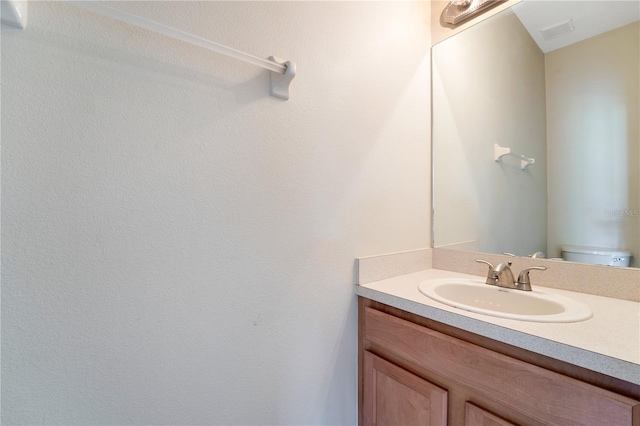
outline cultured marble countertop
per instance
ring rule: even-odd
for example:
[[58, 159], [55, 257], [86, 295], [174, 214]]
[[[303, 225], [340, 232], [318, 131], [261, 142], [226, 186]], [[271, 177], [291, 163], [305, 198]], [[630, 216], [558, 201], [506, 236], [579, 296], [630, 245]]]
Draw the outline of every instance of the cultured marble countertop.
[[593, 317], [585, 321], [572, 323], [539, 323], [499, 318], [466, 311], [446, 305], [431, 299], [420, 292], [417, 286], [423, 281], [432, 279], [453, 278], [485, 279], [476, 276], [435, 269], [431, 269], [356, 286], [356, 293], [360, 296], [486, 337], [573, 364], [636, 384], [640, 384], [640, 303], [546, 287], [539, 287], [543, 292], [559, 294], [584, 303], [593, 310]]

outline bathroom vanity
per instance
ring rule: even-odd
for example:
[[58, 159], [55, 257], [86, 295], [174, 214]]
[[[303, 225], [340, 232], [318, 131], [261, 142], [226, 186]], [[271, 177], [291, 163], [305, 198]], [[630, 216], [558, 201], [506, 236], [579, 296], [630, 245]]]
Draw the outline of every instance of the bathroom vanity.
[[[636, 2], [621, 2], [626, 10], [614, 17], [608, 2], [540, 2], [523, 1], [444, 40], [432, 48], [432, 249], [358, 260], [359, 424], [364, 425], [640, 425], [640, 271], [626, 266], [638, 267], [640, 217], [638, 213], [638, 123], [612, 120], [608, 111], [621, 107], [630, 118], [638, 115], [638, 41], [640, 8]], [[515, 284], [506, 290], [527, 291], [539, 285], [555, 300], [565, 297], [591, 309], [586, 315], [578, 306], [574, 316], [567, 320], [569, 302], [557, 310], [564, 322], [545, 322], [538, 318], [487, 316], [481, 308], [502, 303], [500, 298], [483, 299], [485, 281], [488, 285]], [[527, 276], [499, 275], [513, 262], [518, 271], [546, 269], [529, 284]], [[565, 19], [571, 28], [556, 37], [540, 39], [539, 34]], [[454, 292], [465, 309], [432, 296]], [[489, 265], [489, 276], [480, 276], [476, 261]], [[537, 314], [545, 309], [536, 310], [525, 299], [520, 306]], [[432, 25], [438, 29], [440, 13], [434, 13]], [[540, 259], [542, 252], [560, 261]], [[460, 2], [457, 7], [465, 8], [472, 2]], [[512, 308], [513, 297], [502, 304]]]
[[[594, 310], [594, 316], [586, 321], [571, 323], [536, 323], [489, 317], [451, 307], [429, 299], [416, 290], [421, 281], [436, 278], [466, 276], [453, 272], [431, 269], [358, 286], [359, 334], [359, 421], [361, 425], [386, 424], [479, 425], [533, 425], [542, 424], [565, 425], [640, 425], [640, 364], [638, 322], [640, 313], [638, 303], [578, 293], [570, 294], [588, 304]], [[620, 317], [635, 322], [614, 328]]]

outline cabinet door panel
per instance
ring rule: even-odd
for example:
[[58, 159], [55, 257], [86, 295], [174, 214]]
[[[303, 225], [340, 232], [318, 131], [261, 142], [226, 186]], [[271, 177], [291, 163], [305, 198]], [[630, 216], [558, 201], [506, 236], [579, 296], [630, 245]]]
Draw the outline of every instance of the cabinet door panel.
[[466, 402], [465, 405], [465, 426], [517, 426], [505, 420], [473, 404]]
[[382, 348], [414, 365], [473, 390], [480, 396], [497, 401], [506, 408], [544, 424], [563, 425], [629, 425], [640, 426], [640, 402], [492, 351], [367, 307], [365, 311], [365, 339], [371, 344]]
[[392, 426], [403, 425], [446, 425], [447, 419], [447, 392], [417, 376], [368, 352], [364, 352], [364, 402], [364, 425]]

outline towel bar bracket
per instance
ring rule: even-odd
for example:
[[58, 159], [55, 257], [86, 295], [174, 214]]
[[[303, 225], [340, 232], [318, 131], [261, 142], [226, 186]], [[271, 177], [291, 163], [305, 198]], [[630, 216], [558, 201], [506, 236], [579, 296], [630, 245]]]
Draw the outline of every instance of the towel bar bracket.
[[296, 74], [296, 64], [292, 61], [287, 61], [277, 57], [271, 56], [270, 55], [269, 60], [282, 65], [286, 67], [284, 74], [277, 72], [269, 71], [270, 75], [269, 79], [270, 81], [270, 95], [285, 100], [289, 100], [289, 86]]
[[497, 162], [501, 162], [504, 156], [508, 155], [516, 157], [520, 159], [520, 166], [521, 170], [525, 170], [527, 166], [531, 165], [535, 163], [535, 159], [527, 157], [523, 155], [512, 153], [510, 147], [503, 147], [497, 144], [494, 144], [494, 160]]

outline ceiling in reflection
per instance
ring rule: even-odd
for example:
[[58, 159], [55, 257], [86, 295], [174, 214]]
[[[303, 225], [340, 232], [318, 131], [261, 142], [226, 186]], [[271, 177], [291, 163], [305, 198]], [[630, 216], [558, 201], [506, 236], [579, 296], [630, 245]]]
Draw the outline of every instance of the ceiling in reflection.
[[[554, 1], [524, 0], [511, 8], [515, 13], [539, 47], [545, 53], [570, 45], [577, 42], [640, 20], [640, 1], [606, 1], [582, 2], [578, 5], [575, 1]], [[568, 32], [563, 31], [561, 26], [565, 26]], [[545, 36], [545, 32], [550, 35]], [[546, 29], [550, 31], [541, 31]]]

